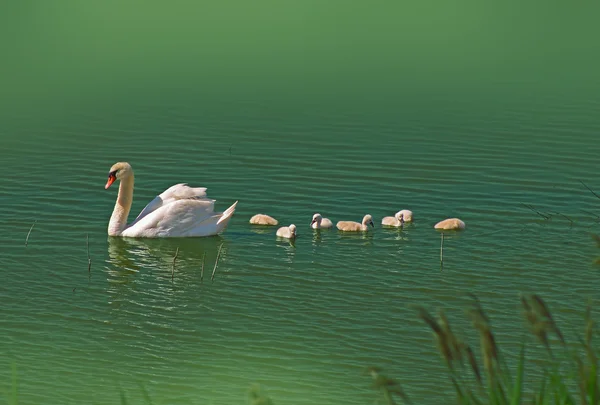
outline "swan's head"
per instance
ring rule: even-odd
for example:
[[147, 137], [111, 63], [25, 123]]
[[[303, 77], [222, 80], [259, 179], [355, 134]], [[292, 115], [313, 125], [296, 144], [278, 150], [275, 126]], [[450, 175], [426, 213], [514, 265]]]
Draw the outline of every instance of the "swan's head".
[[404, 221], [404, 212], [402, 211], [400, 211], [396, 213], [395, 216], [396, 219], [401, 222]]
[[108, 189], [117, 179], [120, 180], [129, 176], [133, 173], [132, 169], [129, 163], [125, 162], [117, 162], [110, 168], [107, 182], [104, 189]]
[[293, 237], [296, 237], [296, 225], [292, 224], [288, 227], [290, 231], [290, 232]]
[[374, 229], [374, 224], [372, 218], [373, 217], [369, 214], [368, 214], [364, 216], [362, 223], [364, 225], [371, 225]]
[[318, 224], [321, 222], [322, 218], [321, 214], [317, 213], [316, 212], [313, 216], [312, 220], [311, 225], [315, 223], [319, 223]]

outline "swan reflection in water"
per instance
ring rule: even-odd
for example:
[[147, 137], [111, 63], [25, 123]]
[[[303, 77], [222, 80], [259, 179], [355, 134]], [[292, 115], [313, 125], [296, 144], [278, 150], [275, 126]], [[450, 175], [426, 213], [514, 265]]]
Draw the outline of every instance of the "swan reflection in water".
[[322, 239], [321, 230], [319, 229], [313, 229], [312, 236], [312, 242], [313, 246], [316, 246], [321, 244], [322, 243]]
[[407, 223], [405, 223], [403, 227], [382, 227], [382, 230], [385, 236], [386, 234], [385, 240], [391, 240], [402, 241], [406, 242], [410, 241], [410, 233], [414, 226], [414, 224], [410, 222]]
[[[335, 232], [333, 227], [321, 228], [312, 228], [311, 224], [313, 246], [319, 245], [321, 244], [323, 239], [322, 238], [323, 235], [331, 235]], [[328, 237], [330, 236], [326, 236], [326, 238]]]
[[219, 264], [226, 260], [228, 243], [221, 236], [212, 236], [214, 237], [188, 238], [151, 239], [108, 237], [108, 258], [106, 262], [106, 269], [109, 276], [108, 281], [112, 283], [128, 283], [134, 280], [140, 272], [144, 271], [150, 273], [158, 280], [172, 277], [173, 265], [173, 259], [177, 253], [174, 277], [186, 278], [196, 277], [195, 268], [199, 272], [202, 266], [202, 261], [204, 256], [205, 278], [208, 272], [212, 272], [219, 248], [223, 244], [219, 257]]
[[369, 245], [373, 243], [374, 237], [375, 232], [370, 231], [368, 232], [346, 232], [338, 231], [338, 233], [341, 238], [337, 243], [344, 243], [345, 240], [359, 239], [365, 241], [363, 245]]
[[296, 238], [287, 239], [289, 238], [276, 237], [276, 246], [285, 250], [287, 256], [286, 260], [288, 263], [292, 263], [296, 253]]
[[[108, 237], [108, 257], [105, 264], [108, 285], [106, 289], [108, 303], [110, 308], [110, 323], [114, 322], [140, 325], [148, 320], [142, 321], [134, 315], [151, 316], [152, 322], [170, 325], [170, 312], [188, 304], [185, 293], [187, 289], [199, 289], [203, 256], [204, 258], [204, 282], [210, 281], [218, 251], [221, 245], [218, 274], [222, 271], [221, 266], [227, 259], [227, 241], [219, 237], [157, 239], [141, 239]], [[173, 259], [177, 251], [175, 267], [173, 269]]]
[[255, 225], [250, 228], [251, 232], [256, 234], [263, 235], [271, 234], [275, 234], [277, 228], [275, 228], [272, 226], [267, 226]]

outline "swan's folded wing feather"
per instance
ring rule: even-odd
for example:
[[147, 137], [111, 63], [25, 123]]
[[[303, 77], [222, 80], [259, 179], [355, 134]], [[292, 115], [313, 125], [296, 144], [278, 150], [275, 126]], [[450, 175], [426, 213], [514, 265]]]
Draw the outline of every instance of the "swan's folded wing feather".
[[168, 236], [175, 232], [181, 235], [185, 235], [188, 229], [192, 229], [202, 222], [211, 218], [215, 217], [214, 208], [214, 201], [209, 199], [182, 199], [165, 204], [146, 215], [123, 231], [122, 235], [132, 237], [143, 236], [147, 237]]
[[339, 221], [336, 225], [339, 230], [346, 231], [356, 231], [361, 229], [361, 224], [353, 221]]
[[203, 187], [195, 187], [197, 188], [190, 187], [185, 183], [180, 183], [172, 186], [159, 195], [164, 201], [169, 200], [194, 199], [206, 197], [206, 192], [207, 188]]
[[205, 198], [207, 194], [206, 193], [207, 188], [201, 187], [194, 188], [187, 186], [187, 183], [180, 183], [172, 186], [157, 196], [149, 203], [143, 209], [131, 225], [132, 226], [138, 223], [143, 218], [156, 210], [173, 202], [188, 199], [202, 199], [210, 201], [214, 204], [215, 200], [210, 200]]
[[163, 201], [159, 194], [151, 202], [147, 204], [134, 221], [131, 225], [135, 224], [141, 219], [150, 213], [163, 206]]

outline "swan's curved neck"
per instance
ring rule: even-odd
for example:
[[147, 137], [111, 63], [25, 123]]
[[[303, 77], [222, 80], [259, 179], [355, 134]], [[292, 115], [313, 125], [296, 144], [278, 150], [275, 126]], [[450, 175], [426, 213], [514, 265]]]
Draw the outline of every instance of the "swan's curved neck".
[[127, 225], [127, 219], [132, 205], [134, 184], [134, 176], [133, 173], [120, 180], [119, 190], [116, 203], [108, 226], [108, 232], [109, 236], [118, 236], [123, 232]]

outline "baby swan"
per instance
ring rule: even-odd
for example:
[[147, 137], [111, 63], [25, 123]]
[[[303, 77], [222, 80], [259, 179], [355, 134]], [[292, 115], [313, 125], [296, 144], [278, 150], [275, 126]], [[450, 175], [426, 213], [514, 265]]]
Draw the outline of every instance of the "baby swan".
[[323, 218], [320, 213], [315, 213], [313, 216], [311, 224], [311, 228], [316, 229], [327, 228], [331, 228], [333, 225], [331, 221], [327, 218]]
[[371, 214], [368, 214], [363, 217], [362, 223], [359, 223], [351, 221], [341, 221], [337, 222], [336, 227], [341, 231], [348, 231], [352, 232], [363, 231], [363, 232], [368, 230], [368, 225], [371, 225], [374, 229], [374, 225]]
[[382, 225], [386, 226], [399, 227], [403, 227], [404, 223], [405, 222], [403, 213], [400, 211], [393, 216], [388, 216], [383, 218], [381, 222]]
[[413, 220], [413, 212], [410, 210], [404, 209], [400, 211], [397, 213], [400, 214], [404, 217], [403, 218], [404, 222], [412, 222]]
[[293, 223], [287, 227], [281, 227], [277, 230], [276, 235], [276, 236], [284, 238], [293, 239], [296, 237], [296, 227]]
[[434, 227], [435, 229], [444, 230], [461, 230], [465, 228], [465, 223], [461, 220], [457, 218], [449, 218], [444, 220], [437, 223]]
[[268, 215], [262, 214], [256, 214], [251, 218], [249, 222], [250, 224], [259, 225], [274, 225], [272, 226], [278, 225], [278, 221], [274, 218]]

